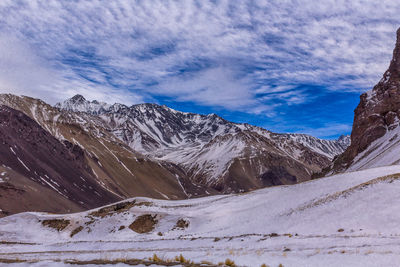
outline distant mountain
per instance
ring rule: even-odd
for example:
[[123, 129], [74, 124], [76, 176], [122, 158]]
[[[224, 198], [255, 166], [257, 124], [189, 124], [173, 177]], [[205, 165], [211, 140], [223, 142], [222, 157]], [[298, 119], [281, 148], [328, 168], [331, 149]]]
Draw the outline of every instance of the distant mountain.
[[351, 144], [343, 155], [338, 157], [329, 171], [332, 172], [351, 171], [396, 164], [400, 164], [400, 126], [399, 122], [400, 110], [400, 28], [397, 32], [397, 39], [391, 62], [389, 68], [383, 75], [382, 79], [369, 91], [360, 96], [360, 102], [355, 111], [354, 121], [351, 136]]
[[252, 125], [232, 123], [214, 114], [202, 115], [177, 111], [164, 106], [153, 104], [144, 104], [134, 105], [130, 107], [120, 104], [109, 105], [95, 101], [87, 101], [82, 96], [78, 95], [61, 103], [55, 104], [58, 108], [68, 111], [77, 111], [97, 116], [104, 122], [103, 127], [107, 128], [112, 134], [136, 151], [144, 154], [153, 159], [170, 162], [178, 165], [184, 169], [190, 180], [216, 189], [222, 192], [243, 191], [278, 184], [290, 184], [310, 179], [311, 174], [330, 164], [333, 157], [343, 152], [349, 144], [349, 137], [342, 137], [337, 140], [323, 140], [303, 134], [277, 134]]
[[86, 100], [83, 96], [78, 94], [62, 103], [58, 103], [54, 106], [57, 108], [75, 112], [85, 112], [93, 114], [99, 114], [103, 112], [108, 109], [111, 106], [103, 102], [94, 101], [90, 102]]

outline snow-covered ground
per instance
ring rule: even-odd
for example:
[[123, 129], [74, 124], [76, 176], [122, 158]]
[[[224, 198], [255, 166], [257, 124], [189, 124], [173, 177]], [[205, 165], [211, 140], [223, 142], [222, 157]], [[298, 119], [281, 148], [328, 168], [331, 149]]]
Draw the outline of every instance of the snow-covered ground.
[[390, 130], [388, 129], [385, 135], [371, 143], [368, 148], [363, 151], [357, 155], [352, 164], [348, 169], [348, 171], [353, 171], [370, 168], [390, 165], [399, 164], [400, 162], [400, 128], [399, 126], [395, 128]]
[[[289, 186], [280, 186], [258, 190], [244, 194], [225, 195], [178, 201], [171, 201], [140, 198], [126, 200], [118, 207], [65, 215], [55, 215], [40, 213], [23, 213], [0, 219], [0, 259], [8, 259], [29, 260], [15, 265], [22, 266], [38, 260], [36, 266], [57, 265], [65, 265], [64, 261], [101, 259], [106, 260], [135, 258], [142, 259], [150, 257], [155, 253], [161, 258], [170, 259], [180, 254], [194, 262], [208, 261], [216, 264], [230, 258], [239, 266], [260, 266], [264, 263], [269, 266], [369, 266], [397, 266], [400, 261], [400, 204], [398, 196], [400, 191], [400, 166], [395, 165], [342, 174]], [[128, 226], [136, 229], [139, 218], [147, 217], [152, 219], [142, 221], [141, 227], [154, 226], [148, 233], [137, 233]], [[65, 225], [58, 230], [45, 225], [46, 220], [64, 220]], [[82, 229], [71, 237], [71, 233], [77, 229]]]

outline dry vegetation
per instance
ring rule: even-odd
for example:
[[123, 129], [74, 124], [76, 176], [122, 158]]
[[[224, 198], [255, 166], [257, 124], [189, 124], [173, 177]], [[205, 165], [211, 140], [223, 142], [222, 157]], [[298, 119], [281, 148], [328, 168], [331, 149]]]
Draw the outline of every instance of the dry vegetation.
[[228, 259], [218, 264], [214, 264], [210, 262], [206, 261], [202, 261], [201, 263], [196, 263], [192, 261], [185, 258], [182, 254], [172, 259], [161, 258], [155, 254], [153, 256], [143, 260], [137, 259], [115, 259], [111, 260], [107, 259], [100, 259], [87, 261], [71, 260], [63, 261], [68, 264], [83, 265], [113, 265], [121, 263], [132, 266], [143, 265], [148, 266], [152, 265], [165, 266], [174, 266], [197, 267], [218, 267], [222, 266], [229, 267], [233, 267], [237, 266], [232, 260]]
[[51, 219], [47, 220], [44, 220], [41, 222], [43, 226], [49, 227], [57, 230], [60, 231], [64, 230], [70, 223], [70, 221], [69, 220], [59, 219]]

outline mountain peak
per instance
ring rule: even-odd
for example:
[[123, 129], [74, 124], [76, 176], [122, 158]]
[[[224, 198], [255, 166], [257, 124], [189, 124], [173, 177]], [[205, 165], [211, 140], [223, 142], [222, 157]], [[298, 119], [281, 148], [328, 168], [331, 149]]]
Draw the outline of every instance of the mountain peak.
[[[393, 84], [400, 84], [400, 27], [397, 31], [397, 37], [395, 47], [393, 51], [393, 55], [388, 70], [384, 73], [383, 77], [378, 85], [382, 83]], [[375, 87], [374, 90], [376, 89]]]
[[94, 114], [98, 114], [110, 108], [110, 105], [106, 103], [97, 101], [98, 100], [89, 101], [85, 99], [86, 98], [79, 94], [77, 94], [74, 96], [66, 100], [61, 103], [58, 103], [54, 106], [57, 108], [69, 111], [78, 112], [84, 112]]
[[345, 149], [346, 148], [351, 144], [351, 140], [350, 135], [341, 135], [337, 140], [340, 145]]
[[81, 102], [79, 103], [84, 102], [87, 100], [84, 98], [85, 97], [79, 94], [77, 94], [71, 98], [69, 99], [72, 101], [76, 103], [77, 102]]

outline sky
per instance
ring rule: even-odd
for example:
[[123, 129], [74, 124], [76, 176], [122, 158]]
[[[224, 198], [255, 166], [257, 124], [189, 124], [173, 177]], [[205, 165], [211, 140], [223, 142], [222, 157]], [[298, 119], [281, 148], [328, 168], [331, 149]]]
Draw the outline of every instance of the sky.
[[321, 1], [206, 1], [170, 1], [166, 0], [126, 1], [103, 1], [97, 0], [75, 1], [0, 0], [0, 93], [10, 93], [41, 98], [51, 105], [80, 93], [88, 99], [129, 105], [146, 102], [162, 104], [181, 111], [205, 114], [215, 113], [231, 121], [254, 124], [275, 132], [307, 133], [317, 137], [331, 139], [351, 132], [353, 112], [359, 101], [359, 95], [373, 87], [388, 67], [395, 42], [395, 33], [400, 24], [400, 3], [396, 1], [327, 0]]

